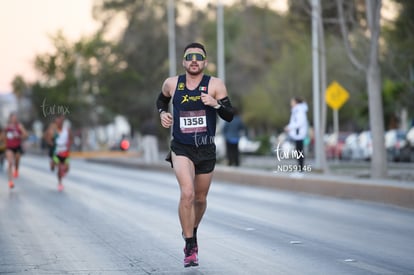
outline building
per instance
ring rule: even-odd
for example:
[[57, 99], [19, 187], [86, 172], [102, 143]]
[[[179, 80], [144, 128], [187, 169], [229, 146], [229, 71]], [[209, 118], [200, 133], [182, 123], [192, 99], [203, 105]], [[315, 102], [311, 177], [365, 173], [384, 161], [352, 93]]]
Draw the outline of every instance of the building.
[[17, 101], [15, 95], [12, 93], [4, 93], [0, 92], [0, 125], [4, 127], [4, 126], [7, 122], [10, 113], [13, 112], [17, 111]]

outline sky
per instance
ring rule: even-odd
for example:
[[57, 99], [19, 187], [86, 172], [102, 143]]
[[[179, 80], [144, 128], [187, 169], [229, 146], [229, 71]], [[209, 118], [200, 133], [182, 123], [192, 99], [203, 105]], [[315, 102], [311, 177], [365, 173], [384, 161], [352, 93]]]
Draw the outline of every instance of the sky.
[[[26, 81], [32, 82], [37, 78], [33, 66], [34, 59], [37, 54], [49, 52], [53, 49], [49, 36], [56, 34], [58, 30], [62, 30], [65, 37], [73, 41], [77, 41], [80, 37], [89, 35], [98, 29], [99, 23], [93, 20], [92, 15], [92, 7], [95, 0], [0, 0], [0, 93], [11, 92], [11, 83], [14, 77], [19, 74], [23, 76]], [[281, 11], [286, 10], [287, 7], [286, 0], [274, 0], [272, 7]], [[220, 1], [224, 4], [230, 4], [235, 0], [192, 0], [200, 6], [205, 6], [207, 2]], [[385, 11], [392, 11], [395, 16], [394, 9], [386, 8]], [[384, 1], [385, 8], [389, 1]], [[260, 2], [262, 0], [249, 0]]]
[[16, 74], [20, 74], [29, 82], [34, 80], [36, 76], [32, 64], [35, 56], [40, 53], [49, 52], [52, 48], [49, 37], [61, 29], [66, 37], [74, 41], [83, 36], [93, 33], [98, 27], [98, 23], [93, 20], [91, 16], [93, 0], [0, 0], [0, 67], [0, 92], [11, 92], [11, 82]]
[[[11, 92], [11, 83], [14, 77], [20, 73], [26, 81], [31, 82], [36, 79], [36, 74], [32, 64], [36, 55], [43, 53], [50, 52], [53, 48], [49, 36], [56, 34], [58, 30], [62, 30], [64, 35], [71, 40], [75, 41], [82, 37], [93, 33], [100, 24], [92, 19], [92, 8], [94, 0], [0, 0], [0, 42], [0, 65], [0, 93]], [[214, 0], [192, 0], [202, 6]], [[233, 2], [235, 0], [221, 0], [224, 4]], [[285, 2], [285, 0], [278, 0], [274, 3]]]
[[[73, 41], [77, 41], [80, 37], [92, 34], [100, 24], [92, 19], [92, 8], [94, 0], [0, 0], [0, 42], [0, 65], [0, 93], [11, 92], [11, 82], [16, 75], [22, 75], [25, 80], [32, 83], [36, 78], [36, 74], [33, 65], [34, 59], [36, 55], [49, 52], [53, 49], [49, 36], [56, 34], [58, 30], [62, 30], [65, 37]], [[214, 0], [192, 0], [202, 6]], [[224, 4], [233, 2], [235, 0], [221, 0]], [[274, 3], [285, 2], [285, 0], [278, 0]]]

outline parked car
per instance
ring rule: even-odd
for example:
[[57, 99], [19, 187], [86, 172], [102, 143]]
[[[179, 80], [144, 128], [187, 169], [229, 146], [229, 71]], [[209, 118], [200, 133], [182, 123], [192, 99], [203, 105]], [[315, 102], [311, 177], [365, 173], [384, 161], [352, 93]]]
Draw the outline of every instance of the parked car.
[[328, 159], [341, 159], [342, 157], [342, 151], [345, 145], [346, 138], [352, 133], [346, 132], [340, 132], [338, 133], [334, 133], [328, 136], [325, 143], [325, 152]]
[[372, 144], [372, 136], [370, 131], [364, 131], [360, 133], [358, 137], [358, 142], [360, 146], [362, 155], [362, 159], [366, 160], [370, 160], [372, 156], [373, 149]]
[[[242, 154], [255, 154], [259, 150], [261, 143], [260, 141], [254, 141], [245, 136], [242, 136], [239, 141], [239, 152]], [[216, 149], [216, 155], [217, 159], [221, 159], [225, 158], [226, 154], [226, 144], [225, 139], [223, 135], [219, 134], [220, 135], [216, 135], [215, 139]]]
[[345, 139], [345, 143], [342, 149], [342, 153], [341, 154], [343, 159], [350, 160], [370, 160], [372, 156], [372, 137], [370, 131], [364, 131], [358, 134], [356, 133], [351, 134]]
[[404, 145], [401, 149], [401, 156], [400, 161], [414, 162], [414, 127], [413, 127], [407, 131], [406, 136], [406, 141]]
[[412, 127], [407, 131], [406, 138], [407, 142], [410, 146], [414, 148], [414, 126]]
[[387, 160], [390, 161], [402, 161], [402, 150], [406, 145], [407, 141], [406, 139], [406, 135], [405, 131], [394, 129], [390, 130], [385, 133], [385, 144], [387, 155]]
[[239, 141], [239, 145], [238, 146], [240, 153], [249, 154], [253, 154], [257, 152], [259, 150], [261, 143], [260, 141], [254, 141], [249, 139], [245, 136], [242, 136]]
[[346, 137], [341, 153], [341, 159], [346, 160], [352, 160], [361, 158], [362, 153], [358, 143], [358, 134], [356, 133], [352, 133]]

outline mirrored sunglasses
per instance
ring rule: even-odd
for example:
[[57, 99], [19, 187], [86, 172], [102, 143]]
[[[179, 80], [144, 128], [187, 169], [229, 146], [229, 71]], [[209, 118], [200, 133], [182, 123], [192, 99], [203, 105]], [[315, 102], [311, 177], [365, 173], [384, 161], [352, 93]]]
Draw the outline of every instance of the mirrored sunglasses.
[[184, 55], [184, 59], [187, 61], [194, 61], [192, 60], [200, 61], [204, 61], [206, 57], [206, 56], [200, 53], [188, 53]]

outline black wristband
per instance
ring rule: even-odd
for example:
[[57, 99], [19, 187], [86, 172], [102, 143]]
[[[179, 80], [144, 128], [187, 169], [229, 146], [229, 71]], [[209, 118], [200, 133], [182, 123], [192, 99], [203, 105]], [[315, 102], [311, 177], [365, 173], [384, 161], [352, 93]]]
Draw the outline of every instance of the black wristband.
[[171, 99], [171, 97], [168, 97], [166, 96], [161, 92], [158, 97], [156, 103], [157, 108], [159, 113], [162, 113], [163, 111], [167, 112], [168, 110], [168, 106], [169, 102]]
[[234, 111], [229, 98], [227, 97], [224, 98], [219, 100], [218, 101], [218, 102], [220, 106], [217, 110], [218, 115], [223, 119], [226, 121], [230, 122], [233, 118], [234, 114]]

